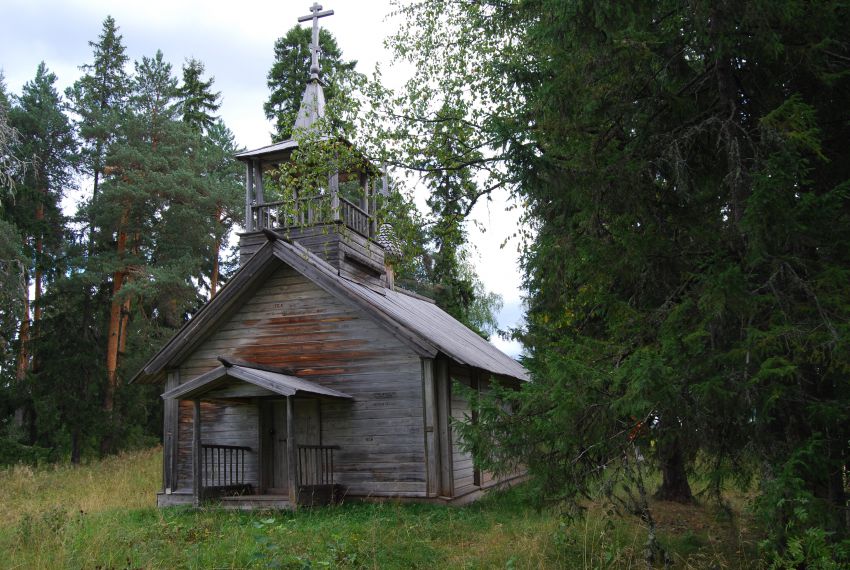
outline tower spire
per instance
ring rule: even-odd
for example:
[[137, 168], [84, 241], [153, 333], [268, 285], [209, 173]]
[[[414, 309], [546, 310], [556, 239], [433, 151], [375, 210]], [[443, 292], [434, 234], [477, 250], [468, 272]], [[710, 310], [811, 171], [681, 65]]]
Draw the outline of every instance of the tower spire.
[[333, 10], [322, 11], [322, 6], [315, 1], [310, 8], [311, 15], [302, 16], [298, 18], [298, 22], [304, 22], [312, 20], [312, 42], [310, 46], [312, 56], [310, 72], [310, 81], [318, 81], [320, 78], [321, 67], [319, 61], [319, 53], [320, 49], [319, 42], [319, 26], [318, 22], [319, 18], [330, 16], [334, 14]]
[[310, 77], [306, 84], [301, 103], [294, 126], [296, 130], [306, 131], [315, 130], [317, 121], [324, 116], [325, 98], [320, 77], [321, 71], [319, 60], [319, 18], [326, 17], [334, 14], [333, 10], [323, 11], [321, 5], [315, 2], [310, 8], [311, 15], [299, 17], [298, 22], [304, 22], [312, 20], [312, 41], [310, 48], [312, 56], [311, 60]]

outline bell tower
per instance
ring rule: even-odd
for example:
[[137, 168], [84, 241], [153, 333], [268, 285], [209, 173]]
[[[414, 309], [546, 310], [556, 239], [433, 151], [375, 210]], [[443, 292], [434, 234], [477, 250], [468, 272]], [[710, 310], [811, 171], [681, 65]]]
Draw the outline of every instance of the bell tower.
[[[263, 232], [269, 230], [298, 243], [330, 263], [341, 275], [368, 285], [387, 286], [383, 246], [378, 241], [378, 231], [376, 215], [378, 195], [388, 195], [387, 181], [384, 173], [356, 151], [350, 142], [324, 131], [325, 101], [319, 56], [319, 19], [333, 15], [333, 10], [322, 11], [322, 6], [315, 2], [310, 8], [311, 14], [298, 18], [299, 22], [312, 21], [312, 32], [310, 76], [305, 87], [291, 138], [274, 144], [237, 154], [236, 158], [246, 164], [245, 189], [245, 232], [240, 235], [240, 264], [244, 264], [267, 239]], [[327, 181], [297, 182], [283, 199], [267, 199], [263, 188], [272, 183], [274, 174], [283, 164], [292, 162], [293, 153], [307, 145], [322, 145], [345, 150], [347, 155], [358, 157], [341, 168], [329, 163]]]

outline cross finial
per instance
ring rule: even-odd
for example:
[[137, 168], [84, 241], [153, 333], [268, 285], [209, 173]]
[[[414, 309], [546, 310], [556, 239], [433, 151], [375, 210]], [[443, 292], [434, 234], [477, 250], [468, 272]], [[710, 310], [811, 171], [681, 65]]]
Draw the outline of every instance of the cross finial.
[[311, 75], [310, 80], [319, 80], [320, 69], [319, 60], [319, 32], [318, 19], [324, 17], [333, 15], [335, 11], [331, 10], [322, 12], [322, 6], [315, 1], [310, 8], [311, 15], [303, 16], [298, 18], [298, 22], [303, 22], [312, 20], [312, 43], [310, 47], [312, 54], [310, 73]]

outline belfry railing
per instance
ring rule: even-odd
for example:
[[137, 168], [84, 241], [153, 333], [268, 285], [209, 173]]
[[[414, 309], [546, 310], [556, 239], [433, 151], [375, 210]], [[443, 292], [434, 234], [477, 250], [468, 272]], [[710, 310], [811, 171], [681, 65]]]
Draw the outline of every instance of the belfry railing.
[[340, 222], [352, 230], [366, 237], [374, 237], [374, 231], [373, 216], [361, 207], [338, 195], [334, 196], [327, 195], [323, 196], [286, 200], [274, 201], [251, 205], [253, 226], [255, 230], [270, 229], [282, 229], [336, 222]]

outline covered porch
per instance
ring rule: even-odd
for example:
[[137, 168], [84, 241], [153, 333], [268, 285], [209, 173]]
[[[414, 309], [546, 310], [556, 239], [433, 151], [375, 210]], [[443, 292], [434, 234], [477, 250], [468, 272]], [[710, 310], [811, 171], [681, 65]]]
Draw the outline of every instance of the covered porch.
[[[164, 466], [166, 486], [159, 504], [192, 504], [199, 507], [205, 500], [218, 500], [225, 506], [240, 508], [267, 507], [282, 508], [333, 502], [341, 496], [341, 489], [335, 480], [335, 453], [339, 448], [322, 441], [321, 404], [323, 400], [352, 400], [351, 396], [275, 369], [218, 357], [222, 365], [162, 394], [167, 406], [179, 406], [181, 402], [191, 405], [191, 431], [183, 434], [182, 448], [190, 453], [180, 455], [176, 449], [169, 451], [167, 441]], [[167, 485], [170, 478], [173, 486], [180, 487], [178, 472], [190, 465], [192, 475], [182, 477], [183, 487], [174, 492]], [[184, 486], [191, 477], [191, 494]]]

